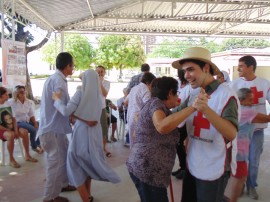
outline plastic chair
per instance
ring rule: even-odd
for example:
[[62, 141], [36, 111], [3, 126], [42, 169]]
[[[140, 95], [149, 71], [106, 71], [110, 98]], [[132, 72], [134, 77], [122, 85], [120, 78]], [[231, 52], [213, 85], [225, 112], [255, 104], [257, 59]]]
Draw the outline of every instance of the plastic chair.
[[[4, 141], [0, 141], [2, 142], [1, 145], [1, 151], [0, 149], [1, 153], [1, 161], [0, 165], [3, 166], [5, 165], [5, 152], [6, 142]], [[19, 145], [22, 156], [25, 158], [24, 150], [23, 149], [22, 142], [20, 138], [17, 139], [16, 138], [14, 143], [16, 143], [16, 140]]]

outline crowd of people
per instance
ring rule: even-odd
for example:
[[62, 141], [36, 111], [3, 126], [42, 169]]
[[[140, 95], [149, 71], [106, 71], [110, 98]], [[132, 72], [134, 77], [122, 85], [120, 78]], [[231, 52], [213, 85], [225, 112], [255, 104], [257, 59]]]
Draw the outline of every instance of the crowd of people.
[[[56, 72], [46, 80], [41, 98], [40, 115], [40, 122], [35, 119], [33, 108], [33, 102], [25, 97], [25, 86], [16, 86], [10, 100], [7, 88], [0, 87], [0, 111], [1, 115], [0, 140], [6, 141], [10, 159], [10, 165], [15, 168], [22, 167], [13, 157], [14, 143], [15, 138], [22, 138], [25, 152], [25, 160], [34, 163], [38, 161], [30, 155], [29, 147], [39, 154], [45, 153], [46, 167], [46, 180], [44, 189], [43, 202], [67, 202], [67, 198], [60, 196], [61, 191], [72, 191], [77, 190], [83, 202], [95, 201], [90, 187], [92, 180], [105, 181], [115, 183], [120, 183], [121, 179], [108, 164], [106, 159], [114, 155], [106, 148], [107, 142], [116, 142], [115, 132], [117, 127], [117, 119], [110, 110], [118, 110], [120, 119], [129, 126], [125, 139], [130, 151], [126, 164], [130, 177], [136, 188], [142, 202], [168, 202], [167, 188], [170, 182], [171, 175], [183, 181], [181, 202], [236, 202], [246, 188], [247, 194], [252, 198], [258, 201], [259, 196], [256, 190], [260, 159], [263, 150], [264, 130], [270, 120], [270, 116], [266, 114], [266, 101], [270, 102], [270, 82], [255, 75], [257, 64], [255, 58], [249, 55], [241, 57], [238, 64], [239, 78], [231, 81], [228, 73], [220, 70], [216, 64], [211, 61], [211, 54], [207, 49], [199, 47], [192, 47], [185, 51], [182, 57], [171, 65], [178, 70], [178, 80], [165, 76], [157, 78], [150, 71], [150, 66], [146, 64], [141, 65], [141, 73], [132, 77], [127, 87], [123, 90], [124, 96], [117, 101], [117, 105], [107, 98], [110, 88], [110, 82], [105, 79], [106, 68], [100, 65], [94, 70], [89, 69], [81, 74], [82, 85], [78, 87], [76, 92], [70, 99], [68, 91], [67, 77], [73, 74], [74, 66], [74, 60], [71, 54], [62, 51], [56, 58]], [[179, 169], [172, 171], [177, 155], [179, 160]], [[108, 136], [108, 127], [112, 123], [112, 131]], [[72, 133], [71, 141], [66, 138], [68, 133]]]

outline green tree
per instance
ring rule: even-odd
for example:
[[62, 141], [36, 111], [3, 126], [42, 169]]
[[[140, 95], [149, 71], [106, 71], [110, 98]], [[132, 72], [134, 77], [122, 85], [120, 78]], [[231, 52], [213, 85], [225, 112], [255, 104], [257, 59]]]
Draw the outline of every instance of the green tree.
[[188, 37], [184, 39], [175, 39], [167, 38], [164, 40], [153, 49], [152, 53], [149, 54], [149, 57], [154, 58], [159, 57], [174, 58], [178, 58], [182, 57], [183, 52], [188, 48], [194, 46], [199, 46], [207, 48], [211, 53], [218, 52], [220, 49], [219, 45], [213, 41], [208, 41], [205, 37], [197, 38]]
[[169, 58], [180, 58], [185, 50], [192, 45], [191, 41], [186, 40], [182, 40], [176, 39], [175, 40], [167, 38], [168, 39], [163, 40], [160, 44], [156, 45], [152, 51], [149, 55], [150, 58], [164, 57]]
[[[71, 53], [73, 55], [75, 63], [77, 69], [84, 70], [89, 68], [92, 62], [93, 63], [94, 62], [95, 52], [94, 48], [93, 47], [90, 43], [87, 37], [82, 35], [76, 34], [66, 34], [64, 38], [64, 50]], [[57, 47], [60, 47], [60, 36], [55, 38], [57, 39], [51, 41], [44, 46], [41, 50], [42, 54], [42, 60], [45, 61], [51, 65], [55, 65], [55, 59], [59, 51], [57, 51]]]
[[251, 39], [233, 38], [229, 38], [231, 39], [226, 39], [222, 41], [221, 45], [221, 49], [222, 51], [235, 49], [240, 48], [264, 48], [269, 47], [270, 44], [269, 41], [267, 41], [263, 39]]
[[122, 70], [126, 68], [133, 68], [138, 67], [145, 62], [146, 56], [145, 56], [141, 36], [125, 35], [104, 35], [99, 38], [99, 47], [97, 51], [96, 63], [104, 66], [108, 69], [116, 68], [120, 70], [119, 78], [122, 78]]

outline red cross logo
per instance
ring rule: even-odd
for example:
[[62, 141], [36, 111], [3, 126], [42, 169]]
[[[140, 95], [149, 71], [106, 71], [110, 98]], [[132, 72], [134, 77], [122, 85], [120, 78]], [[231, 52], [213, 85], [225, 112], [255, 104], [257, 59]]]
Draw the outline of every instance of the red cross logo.
[[257, 88], [256, 87], [252, 87], [250, 88], [253, 94], [253, 104], [258, 104], [259, 102], [259, 98], [262, 98], [263, 96], [263, 91], [257, 91]]
[[199, 137], [200, 137], [200, 132], [201, 128], [209, 129], [210, 127], [210, 122], [207, 120], [209, 119], [203, 118], [203, 116], [201, 112], [198, 112], [197, 116], [195, 116], [193, 122], [193, 126], [195, 126], [194, 135], [194, 136]]

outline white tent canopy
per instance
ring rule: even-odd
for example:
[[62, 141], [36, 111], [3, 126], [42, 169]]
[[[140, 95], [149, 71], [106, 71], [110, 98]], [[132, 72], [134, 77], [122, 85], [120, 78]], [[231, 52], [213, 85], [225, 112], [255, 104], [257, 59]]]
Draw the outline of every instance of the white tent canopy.
[[[20, 15], [42, 29], [46, 30], [59, 32], [63, 31], [68, 32], [101, 33], [124, 33], [160, 35], [196, 36], [233, 37], [264, 37], [266, 38], [270, 36], [270, 1], [266, 0], [163, 0], [96, 0], [1, 0], [4, 11], [9, 17], [13, 17], [11, 10], [13, 1], [15, 10]], [[23, 21], [22, 23], [26, 24], [30, 22]], [[15, 20], [22, 21], [20, 18]]]

